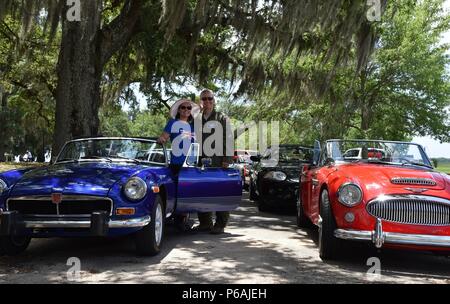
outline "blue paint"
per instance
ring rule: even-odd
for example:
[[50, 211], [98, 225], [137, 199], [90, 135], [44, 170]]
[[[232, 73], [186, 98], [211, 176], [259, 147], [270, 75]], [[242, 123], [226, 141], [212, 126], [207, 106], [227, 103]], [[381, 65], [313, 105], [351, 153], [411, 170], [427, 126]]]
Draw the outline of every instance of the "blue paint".
[[[38, 195], [49, 196], [53, 193], [61, 193], [65, 195], [82, 195], [106, 197], [112, 199], [114, 204], [111, 220], [121, 220], [142, 217], [150, 214], [155, 200], [156, 194], [152, 192], [152, 186], [159, 186], [161, 196], [166, 198], [166, 214], [205, 211], [228, 211], [237, 208], [242, 191], [241, 179], [238, 171], [234, 169], [218, 169], [208, 168], [203, 171], [199, 168], [183, 168], [180, 173], [178, 200], [176, 204], [175, 187], [169, 167], [115, 162], [89, 162], [62, 163], [31, 169], [14, 170], [0, 174], [0, 178], [6, 182], [9, 188], [0, 197], [0, 208], [5, 209], [6, 200], [11, 197]], [[147, 183], [148, 191], [145, 197], [138, 202], [130, 201], [123, 193], [122, 188], [129, 178], [135, 176], [140, 177]], [[26, 229], [27, 234], [36, 237], [76, 237], [89, 236], [89, 229], [73, 231], [52, 228], [54, 229]], [[134, 233], [142, 228], [115, 228], [109, 230], [108, 236], [116, 236]], [[115, 216], [116, 209], [122, 207], [134, 207], [136, 212], [133, 216]]]

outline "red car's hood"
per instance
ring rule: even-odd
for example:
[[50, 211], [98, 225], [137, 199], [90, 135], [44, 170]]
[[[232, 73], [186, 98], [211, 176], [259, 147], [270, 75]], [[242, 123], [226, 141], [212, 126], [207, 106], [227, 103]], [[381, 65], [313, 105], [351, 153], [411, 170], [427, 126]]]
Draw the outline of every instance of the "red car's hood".
[[[402, 188], [424, 188], [438, 190], [442, 190], [450, 186], [448, 179], [446, 184], [446, 179], [441, 173], [428, 170], [401, 167], [397, 166], [390, 166], [375, 164], [359, 164], [344, 164], [336, 166], [337, 171], [344, 175], [351, 180], [358, 181], [361, 185], [368, 189], [372, 187], [393, 188], [397, 187]], [[409, 179], [424, 180], [422, 179], [434, 181], [437, 185], [423, 185], [411, 183], [410, 184]], [[400, 183], [395, 185], [392, 181], [394, 179], [400, 179]]]

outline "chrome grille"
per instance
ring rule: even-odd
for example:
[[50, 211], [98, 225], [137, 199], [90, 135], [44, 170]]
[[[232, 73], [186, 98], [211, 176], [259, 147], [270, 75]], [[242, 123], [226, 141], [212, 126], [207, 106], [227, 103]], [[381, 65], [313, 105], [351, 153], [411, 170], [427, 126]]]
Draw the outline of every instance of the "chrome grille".
[[432, 179], [426, 178], [403, 177], [396, 177], [391, 179], [391, 182], [394, 184], [417, 185], [428, 186], [436, 186], [437, 182]]
[[450, 225], [450, 201], [444, 199], [433, 197], [414, 195], [397, 195], [395, 196], [385, 196], [371, 201], [367, 206], [368, 213], [378, 218], [388, 221], [406, 224], [424, 225], [443, 226]]
[[113, 203], [111, 199], [105, 197], [69, 195], [62, 195], [62, 201], [58, 204], [54, 204], [50, 196], [35, 196], [15, 197], [7, 199], [6, 209], [9, 211], [17, 211], [21, 214], [27, 216], [84, 216], [89, 217], [93, 211], [105, 211], [112, 215]]

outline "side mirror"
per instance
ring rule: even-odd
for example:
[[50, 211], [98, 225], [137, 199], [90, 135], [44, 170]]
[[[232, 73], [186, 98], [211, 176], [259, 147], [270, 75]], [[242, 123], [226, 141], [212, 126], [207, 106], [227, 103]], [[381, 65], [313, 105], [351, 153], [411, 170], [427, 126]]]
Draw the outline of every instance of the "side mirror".
[[259, 162], [261, 160], [261, 156], [252, 156], [251, 155], [250, 160], [254, 162]]
[[328, 158], [326, 159], [324, 164], [327, 166], [333, 166], [335, 164], [335, 160], [332, 158]]

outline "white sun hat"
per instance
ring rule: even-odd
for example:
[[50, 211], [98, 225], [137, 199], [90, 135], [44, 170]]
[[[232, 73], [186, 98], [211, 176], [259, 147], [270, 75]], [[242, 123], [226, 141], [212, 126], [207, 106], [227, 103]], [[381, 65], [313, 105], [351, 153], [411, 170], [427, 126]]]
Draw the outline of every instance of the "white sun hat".
[[177, 101], [171, 106], [170, 111], [170, 116], [175, 119], [176, 115], [177, 115], [179, 106], [185, 103], [189, 103], [192, 107], [191, 114], [194, 118], [200, 113], [200, 106], [188, 99], [186, 99], [184, 98]]

